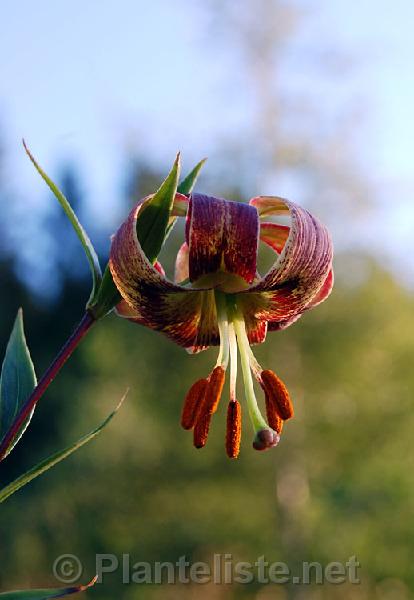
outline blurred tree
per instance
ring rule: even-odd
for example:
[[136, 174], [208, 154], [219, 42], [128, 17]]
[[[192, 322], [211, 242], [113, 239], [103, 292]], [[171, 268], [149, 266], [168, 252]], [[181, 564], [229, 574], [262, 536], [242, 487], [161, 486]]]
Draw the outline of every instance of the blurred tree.
[[[245, 195], [270, 194], [285, 194], [288, 189], [292, 198], [318, 212], [334, 231], [336, 246], [350, 247], [364, 244], [362, 233], [366, 224], [367, 211], [374, 205], [372, 187], [356, 158], [358, 146], [359, 123], [365, 118], [364, 102], [353, 82], [356, 66], [354, 57], [346, 54], [330, 36], [330, 31], [318, 31], [318, 17], [322, 7], [321, 3], [283, 0], [248, 0], [242, 4], [225, 1], [210, 0], [206, 13], [210, 18], [210, 36], [214, 31], [215, 49], [231, 68], [233, 59], [238, 67], [237, 74], [223, 85], [222, 93], [231, 98], [236, 88], [239, 101], [248, 105], [244, 126], [220, 141], [222, 178], [232, 187], [239, 180]], [[350, 230], [343, 227], [345, 221], [353, 225]], [[235, 76], [238, 84], [234, 86]]]

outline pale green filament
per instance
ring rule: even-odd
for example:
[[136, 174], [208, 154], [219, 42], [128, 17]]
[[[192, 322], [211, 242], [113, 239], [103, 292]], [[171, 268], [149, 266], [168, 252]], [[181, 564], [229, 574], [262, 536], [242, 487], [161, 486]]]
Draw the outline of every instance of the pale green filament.
[[238, 311], [236, 311], [233, 317], [233, 322], [240, 354], [245, 391], [248, 407], [249, 414], [255, 431], [256, 432], [262, 429], [269, 429], [269, 428], [258, 407], [255, 395], [250, 365], [251, 361], [250, 353], [251, 354], [250, 346], [247, 335], [243, 315]]
[[237, 371], [238, 366], [237, 347], [237, 341], [233, 323], [231, 321], [229, 324], [229, 335], [230, 357], [230, 401], [236, 401], [236, 393]]
[[218, 326], [220, 338], [220, 345], [219, 354], [217, 359], [216, 366], [221, 366], [225, 369], [227, 368], [229, 360], [229, 325], [226, 307], [226, 301], [223, 293], [216, 291], [215, 296]]
[[251, 348], [249, 344], [248, 350], [249, 354], [249, 359], [250, 367], [256, 379], [259, 381], [260, 377], [260, 375], [263, 369], [262, 368], [255, 357]]

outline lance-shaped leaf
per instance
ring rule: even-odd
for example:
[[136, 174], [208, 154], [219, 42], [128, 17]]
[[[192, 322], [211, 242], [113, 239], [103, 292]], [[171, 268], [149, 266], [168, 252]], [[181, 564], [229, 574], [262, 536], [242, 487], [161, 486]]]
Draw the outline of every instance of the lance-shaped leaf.
[[201, 169], [206, 161], [207, 159], [205, 158], [200, 161], [197, 164], [187, 176], [183, 180], [178, 187], [177, 192], [185, 195], [189, 195], [193, 190]]
[[44, 460], [9, 484], [0, 491], [0, 504], [17, 491], [23, 487], [28, 483], [43, 473], [69, 456], [74, 452], [89, 442], [99, 434], [110, 422], [121, 406], [128, 392], [126, 392], [118, 405], [112, 413], [96, 428], [81, 438], [71, 445], [62, 450], [55, 453]]
[[[35, 387], [37, 382], [34, 368], [24, 334], [22, 309], [19, 309], [7, 347], [0, 378], [0, 442], [3, 440], [12, 425], [16, 416]], [[9, 454], [12, 449], [20, 439], [28, 425], [33, 414], [33, 410], [9, 443], [6, 455]]]
[[176, 159], [170, 172], [158, 190], [146, 204], [139, 216], [136, 223], [138, 240], [147, 257], [151, 262], [155, 262], [165, 239], [171, 212], [177, 190], [180, 172], [180, 154], [178, 153]]
[[34, 158], [23, 139], [23, 144], [26, 152], [36, 169], [57, 199], [61, 205], [64, 211], [77, 235], [82, 245], [88, 261], [92, 275], [93, 285], [90, 298], [94, 298], [98, 290], [102, 277], [101, 269], [99, 263], [98, 257], [90, 239], [79, 221], [68, 200], [55, 184], [43, 170]]
[[0, 600], [46, 600], [56, 598], [61, 598], [66, 596], [84, 591], [94, 585], [98, 577], [94, 577], [92, 581], [86, 585], [73, 586], [64, 588], [55, 589], [19, 590], [1, 593], [0, 594]]

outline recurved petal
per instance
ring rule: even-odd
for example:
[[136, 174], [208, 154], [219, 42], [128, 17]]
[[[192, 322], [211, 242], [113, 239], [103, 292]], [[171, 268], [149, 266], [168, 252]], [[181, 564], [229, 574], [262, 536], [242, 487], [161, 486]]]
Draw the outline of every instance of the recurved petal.
[[115, 307], [115, 312], [119, 317], [127, 319], [140, 324], [145, 324], [142, 319], [141, 315], [126, 302], [123, 298]]
[[262, 218], [274, 215], [289, 216], [290, 211], [289, 208], [289, 201], [283, 198], [274, 196], [259, 196], [251, 199], [249, 203], [257, 209], [260, 218]]
[[259, 344], [265, 341], [268, 328], [268, 324], [266, 320], [259, 318], [255, 316], [258, 311], [264, 304], [260, 294], [239, 294], [237, 300], [239, 308], [243, 314], [247, 334], [250, 344]]
[[247, 317], [245, 320], [246, 331], [248, 338], [250, 344], [260, 344], [265, 341], [268, 329], [268, 322], [261, 320]]
[[171, 217], [185, 217], [187, 213], [189, 201], [188, 197], [182, 194], [177, 193], [175, 197], [171, 213]]
[[276, 252], [279, 254], [283, 249], [289, 235], [290, 227], [269, 222], [260, 223], [260, 240], [267, 244], [269, 246]]
[[135, 207], [114, 236], [112, 241], [109, 264], [114, 281], [124, 300], [117, 307], [118, 314], [165, 334], [178, 344], [196, 351], [212, 343], [216, 345], [218, 336], [214, 303], [212, 304], [209, 291], [187, 289], [170, 282], [146, 257], [138, 240], [136, 229], [137, 215], [145, 206], [145, 200]]
[[326, 300], [330, 294], [333, 288], [334, 280], [334, 273], [332, 268], [331, 268], [323, 284], [319, 291], [309, 304], [306, 306], [306, 310], [314, 307]]
[[134, 297], [137, 287], [142, 285], [158, 287], [163, 290], [182, 291], [179, 287], [168, 281], [163, 273], [148, 260], [138, 240], [137, 231], [137, 219], [140, 212], [144, 210], [150, 198], [146, 197], [136, 205], [113, 237], [111, 247], [109, 264], [113, 278], [123, 298], [134, 308]]
[[[303, 312], [305, 312], [323, 302], [328, 297], [332, 290], [334, 281], [333, 269], [331, 268], [320, 290], [317, 294], [312, 300], [305, 308]], [[301, 317], [303, 313], [302, 312], [295, 315], [289, 319], [284, 321], [272, 321], [268, 322], [268, 331], [277, 331], [285, 329], [295, 322]]]
[[299, 313], [287, 320], [283, 321], [272, 321], [268, 322], [268, 330], [269, 332], [276, 331], [280, 331], [285, 329], [294, 323], [301, 317], [303, 313]]
[[165, 277], [165, 271], [162, 265], [159, 261], [156, 261], [154, 264], [155, 269], [163, 276]]
[[289, 211], [291, 219], [291, 224], [288, 236], [280, 254], [268, 272], [261, 280], [250, 287], [247, 293], [260, 293], [261, 302], [257, 302], [258, 308], [254, 316], [271, 321], [284, 322], [294, 322], [290, 320], [306, 309], [318, 295], [331, 269], [332, 257], [332, 243], [327, 229], [314, 217], [306, 210], [291, 202], [278, 198], [274, 198], [272, 210], [272, 198], [254, 198], [251, 203], [267, 215], [274, 214], [282, 214], [284, 204]]
[[175, 265], [175, 269], [174, 278], [175, 283], [179, 284], [189, 279], [189, 247], [185, 241], [180, 248], [177, 254]]
[[246, 204], [228, 201], [199, 194], [193, 194], [190, 199], [190, 203], [187, 221], [187, 240], [189, 247], [189, 275], [191, 281], [196, 281], [204, 275], [216, 273], [220, 270], [240, 277], [249, 285], [255, 278], [256, 270], [258, 239], [258, 214], [255, 208]]

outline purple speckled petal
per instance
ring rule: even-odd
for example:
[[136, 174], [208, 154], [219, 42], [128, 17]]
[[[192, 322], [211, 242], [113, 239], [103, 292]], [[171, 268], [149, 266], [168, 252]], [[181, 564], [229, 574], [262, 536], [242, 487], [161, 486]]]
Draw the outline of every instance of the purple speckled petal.
[[[331, 269], [328, 274], [321, 288], [317, 294], [312, 300], [305, 308], [303, 312], [311, 309], [323, 302], [329, 296], [331, 292], [333, 287], [334, 279], [333, 270]], [[268, 322], [268, 331], [279, 331], [285, 329], [295, 322], [301, 317], [303, 313], [299, 313], [285, 321], [272, 321]]]
[[189, 273], [191, 281], [197, 281], [201, 276], [222, 271], [240, 276], [248, 285], [254, 280], [256, 273], [259, 222], [256, 209], [246, 204], [228, 201], [199, 194], [193, 194], [190, 199], [187, 224], [187, 238], [190, 250], [189, 259]]
[[114, 281], [124, 300], [117, 306], [118, 314], [163, 333], [180, 345], [197, 350], [206, 347], [211, 343], [217, 344], [218, 336], [215, 311], [215, 305], [212, 301], [212, 292], [185, 288], [169, 281], [157, 267], [152, 265], [145, 255], [137, 238], [136, 225], [138, 215], [148, 199], [145, 199], [136, 205], [114, 236], [112, 241], [109, 264]]
[[[270, 197], [260, 198], [251, 199], [251, 205], [256, 207], [259, 213], [268, 216], [275, 214], [286, 214], [288, 210], [291, 218], [291, 224], [288, 236], [281, 252], [268, 272], [256, 283], [252, 285], [245, 293], [258, 295], [255, 314], [255, 318], [284, 323], [292, 323], [295, 316], [303, 312], [307, 307], [311, 307], [313, 299], [317, 297], [328, 276], [332, 263], [332, 243], [327, 229], [314, 217], [306, 210], [287, 200], [276, 198], [272, 201]], [[272, 212], [272, 202], [274, 207]]]

